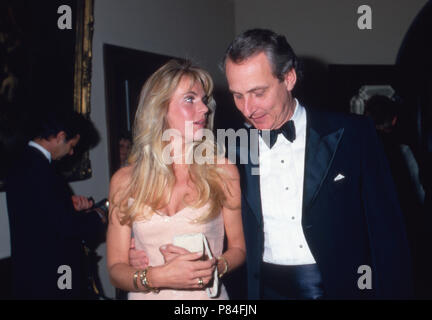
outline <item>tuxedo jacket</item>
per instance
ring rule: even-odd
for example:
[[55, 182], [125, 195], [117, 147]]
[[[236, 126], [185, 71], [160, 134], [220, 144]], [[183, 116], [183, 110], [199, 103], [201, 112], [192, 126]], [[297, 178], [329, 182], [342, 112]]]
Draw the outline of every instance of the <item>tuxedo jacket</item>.
[[[63, 178], [57, 174], [47, 158], [38, 150], [32, 147], [26, 147], [21, 158], [10, 171], [6, 181], [6, 194], [10, 228], [11, 246], [13, 298], [18, 299], [73, 299], [86, 298], [86, 272], [85, 257], [82, 245], [82, 240], [93, 241], [100, 241], [105, 235], [105, 227], [95, 212], [78, 212], [74, 210], [69, 189]], [[65, 284], [67, 283], [62, 276], [67, 274], [60, 266], [70, 266], [72, 285], [71, 289], [59, 289], [58, 282]]]
[[[369, 119], [359, 116], [324, 112], [306, 109], [307, 121], [302, 217], [302, 228], [309, 247], [322, 275], [325, 299], [389, 299], [410, 298], [412, 294], [412, 281], [411, 260], [405, 232], [405, 228], [388, 165], [373, 124]], [[252, 169], [259, 170], [259, 165], [253, 164], [250, 158], [247, 164], [240, 164], [240, 154], [246, 150], [237, 147], [237, 162], [241, 177], [242, 199], [242, 212], [247, 252], [247, 273], [248, 293], [249, 299], [260, 299], [260, 270], [264, 247], [263, 219], [262, 212], [259, 175], [252, 175]], [[372, 287], [363, 289], [367, 277], [371, 281]], [[334, 180], [340, 173], [344, 178]], [[365, 271], [369, 267], [371, 272]]]

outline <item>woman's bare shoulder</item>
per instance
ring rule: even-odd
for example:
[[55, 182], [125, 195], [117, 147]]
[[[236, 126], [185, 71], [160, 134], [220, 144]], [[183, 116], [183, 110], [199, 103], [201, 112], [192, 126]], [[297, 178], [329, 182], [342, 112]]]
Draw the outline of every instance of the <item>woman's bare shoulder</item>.
[[133, 168], [130, 164], [128, 166], [118, 169], [111, 178], [111, 180], [110, 184], [111, 188], [114, 188], [126, 185], [130, 183], [132, 175]]

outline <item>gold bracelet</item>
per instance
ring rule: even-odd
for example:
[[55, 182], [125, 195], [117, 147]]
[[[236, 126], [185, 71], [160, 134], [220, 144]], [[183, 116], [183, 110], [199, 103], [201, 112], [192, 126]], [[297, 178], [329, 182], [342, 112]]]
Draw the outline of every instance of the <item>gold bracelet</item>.
[[155, 293], [159, 293], [160, 290], [156, 288], [151, 287], [148, 280], [147, 276], [147, 272], [151, 269], [151, 266], [148, 267], [141, 271], [140, 278], [142, 284], [144, 288]]
[[223, 260], [225, 267], [223, 271], [221, 271], [223, 272], [219, 274], [219, 278], [223, 278], [222, 277], [228, 270], [228, 266], [229, 266], [227, 261], [225, 257], [221, 256], [217, 257], [217, 259], [218, 261]]
[[143, 284], [144, 278], [144, 270], [141, 270], [140, 273], [140, 280], [141, 284]]
[[139, 270], [138, 270], [134, 273], [133, 278], [133, 284], [135, 289], [138, 290], [139, 290], [138, 286], [137, 281]]

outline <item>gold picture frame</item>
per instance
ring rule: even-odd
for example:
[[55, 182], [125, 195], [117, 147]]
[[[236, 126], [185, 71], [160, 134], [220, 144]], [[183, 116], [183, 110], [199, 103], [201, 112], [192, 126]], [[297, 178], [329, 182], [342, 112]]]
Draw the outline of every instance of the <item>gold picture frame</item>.
[[[76, 35], [75, 50], [74, 73], [74, 91], [73, 95], [74, 101], [74, 110], [84, 115], [89, 119], [91, 110], [91, 79], [92, 57], [92, 42], [94, 27], [94, 0], [77, 0], [76, 6]], [[64, 173], [69, 181], [84, 180], [92, 177], [92, 170], [88, 150], [83, 155], [81, 160], [78, 165], [69, 172]]]
[[77, 4], [76, 25], [75, 61], [74, 72], [74, 105], [75, 111], [86, 115], [90, 114], [91, 73], [92, 51], [92, 40], [94, 28], [94, 13], [93, 15], [94, 4], [94, 0], [78, 0]]

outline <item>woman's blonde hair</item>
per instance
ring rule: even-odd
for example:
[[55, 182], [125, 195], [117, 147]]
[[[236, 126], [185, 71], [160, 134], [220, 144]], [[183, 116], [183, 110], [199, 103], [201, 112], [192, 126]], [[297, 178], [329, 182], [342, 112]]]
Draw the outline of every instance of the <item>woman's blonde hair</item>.
[[[188, 60], [173, 59], [162, 66], [145, 82], [141, 91], [133, 129], [133, 146], [128, 161], [132, 168], [130, 180], [127, 189], [121, 193], [119, 207], [121, 224], [130, 224], [139, 218], [149, 219], [155, 212], [168, 204], [170, 199], [175, 182], [173, 167], [164, 161], [163, 150], [170, 143], [162, 139], [164, 130], [169, 129], [166, 117], [170, 101], [182, 78], [187, 77], [191, 82], [192, 87], [197, 80], [202, 86], [206, 95], [209, 112], [207, 128], [212, 130], [214, 114], [216, 104], [212, 96], [213, 82], [208, 72], [191, 64]], [[209, 203], [209, 210], [197, 221], [204, 222], [213, 219], [220, 213], [223, 204], [226, 199], [224, 191], [225, 185], [222, 178], [223, 173], [214, 160], [213, 163], [198, 164], [194, 162], [188, 166], [189, 176], [199, 194], [195, 202], [186, 204], [197, 208]], [[217, 158], [216, 147], [213, 142], [205, 140], [195, 144], [194, 149], [203, 143], [211, 143], [214, 151], [212, 157]], [[134, 198], [133, 204], [128, 203], [129, 198]]]

